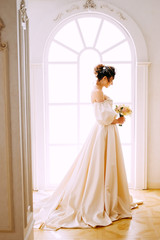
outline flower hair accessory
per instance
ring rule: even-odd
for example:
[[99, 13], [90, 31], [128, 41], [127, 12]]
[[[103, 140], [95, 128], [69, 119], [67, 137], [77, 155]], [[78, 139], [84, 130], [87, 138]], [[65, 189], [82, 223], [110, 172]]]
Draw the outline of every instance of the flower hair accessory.
[[106, 72], [106, 68], [105, 65], [102, 69], [101, 73], [104, 74]]
[[104, 66], [102, 69], [101, 73], [104, 74], [107, 70], [111, 70], [111, 67], [109, 66]]

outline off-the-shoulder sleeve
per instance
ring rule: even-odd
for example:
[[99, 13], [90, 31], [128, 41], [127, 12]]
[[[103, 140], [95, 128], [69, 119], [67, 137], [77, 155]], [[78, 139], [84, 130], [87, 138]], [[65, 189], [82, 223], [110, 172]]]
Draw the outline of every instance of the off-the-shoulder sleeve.
[[112, 107], [109, 102], [105, 101], [107, 102], [101, 102], [97, 103], [99, 102], [94, 103], [94, 109], [95, 117], [98, 123], [102, 125], [108, 125], [112, 123], [115, 118], [116, 118], [117, 114], [112, 108]]

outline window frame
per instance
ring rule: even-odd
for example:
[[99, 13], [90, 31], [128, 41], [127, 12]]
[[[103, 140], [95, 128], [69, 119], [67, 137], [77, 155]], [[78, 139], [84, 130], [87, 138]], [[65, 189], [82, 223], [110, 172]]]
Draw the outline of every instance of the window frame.
[[[86, 18], [86, 15], [94, 17], [93, 16], [93, 14], [96, 18], [96, 16], [101, 17], [106, 20], [117, 26], [123, 33], [126, 37], [127, 40], [130, 45], [131, 52], [132, 56], [131, 67], [132, 75], [131, 73], [132, 79], [132, 84], [133, 82], [133, 81], [136, 77], [136, 56], [135, 51], [132, 40], [129, 34], [128, 33], [118, 22], [111, 18], [106, 15], [99, 13], [85, 13], [87, 12], [78, 14], [78, 18], [80, 16], [85, 16]], [[48, 54], [50, 45], [53, 39], [53, 36], [67, 23], [77, 18], [77, 14], [76, 16], [72, 16], [67, 19], [66, 19], [56, 26], [56, 27], [52, 32], [50, 35], [45, 48], [44, 55], [44, 83], [48, 77]], [[45, 133], [45, 141], [46, 145], [45, 150], [45, 159], [49, 159], [48, 158], [49, 156], [48, 155], [47, 146], [48, 144], [47, 139], [49, 139], [48, 132], [49, 131], [44, 131]], [[133, 88], [134, 94], [132, 94], [132, 98], [133, 108], [135, 108], [135, 85], [134, 83]], [[46, 160], [45, 161], [45, 186], [48, 188], [50, 188], [50, 186], [48, 186], [46, 177], [47, 175], [47, 171]], [[45, 93], [44, 95], [45, 99], [45, 103], [46, 103], [48, 95], [48, 89], [46, 86], [46, 84], [44, 84]], [[133, 159], [135, 159], [135, 141], [134, 141], [132, 149], [134, 148], [134, 151], [132, 151]], [[124, 62], [120, 61], [112, 61], [114, 62], [109, 62], [114, 64], [116, 63], [120, 64], [121, 63], [128, 63], [128, 61], [126, 62], [125, 60]], [[132, 176], [133, 178], [135, 175], [135, 171], [134, 173], [135, 165], [136, 164], [133, 164], [132, 169], [133, 169]], [[48, 114], [48, 109], [45, 105], [45, 114], [46, 118], [47, 118]], [[135, 120], [133, 116], [132, 119], [132, 124], [134, 127], [135, 130]], [[132, 139], [135, 139], [135, 131], [133, 132], [132, 130]], [[46, 119], [45, 118], [45, 123], [48, 122], [48, 119]], [[102, 62], [107, 65], [108, 62]], [[133, 187], [134, 183], [133, 184], [129, 187]]]

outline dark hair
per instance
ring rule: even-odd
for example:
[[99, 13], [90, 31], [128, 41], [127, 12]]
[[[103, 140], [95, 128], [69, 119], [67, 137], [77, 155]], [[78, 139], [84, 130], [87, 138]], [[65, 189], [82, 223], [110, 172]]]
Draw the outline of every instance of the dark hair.
[[99, 82], [105, 75], [107, 78], [109, 82], [110, 80], [110, 78], [113, 77], [114, 79], [115, 73], [116, 75], [115, 68], [111, 66], [106, 66], [102, 64], [97, 65], [94, 69], [94, 73], [98, 79]]

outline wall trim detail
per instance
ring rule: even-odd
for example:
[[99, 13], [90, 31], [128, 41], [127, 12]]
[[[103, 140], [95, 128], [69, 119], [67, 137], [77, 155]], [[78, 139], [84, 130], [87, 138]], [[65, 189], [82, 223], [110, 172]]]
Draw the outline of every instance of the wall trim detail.
[[135, 135], [136, 143], [136, 152], [135, 159], [136, 167], [135, 165], [136, 171], [135, 170], [136, 174], [135, 180], [136, 178], [135, 187], [137, 189], [147, 189], [147, 136], [148, 120], [147, 122], [148, 116], [147, 118], [148, 112], [147, 113], [148, 105], [148, 69], [151, 63], [149, 62], [138, 62], [137, 64], [137, 68], [136, 99], [136, 120], [135, 124], [136, 130], [136, 137]]
[[20, 107], [20, 130], [21, 152], [21, 156], [23, 176], [23, 193], [24, 215], [24, 226], [26, 229], [29, 223], [30, 216], [32, 216], [33, 209], [32, 188], [32, 169], [31, 146], [31, 137], [30, 114], [30, 78], [29, 55], [29, 20], [28, 18], [24, 0], [22, 0], [20, 4], [20, 8], [18, 13], [19, 15], [19, 72], [19, 91], [20, 97], [19, 95]]

